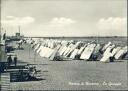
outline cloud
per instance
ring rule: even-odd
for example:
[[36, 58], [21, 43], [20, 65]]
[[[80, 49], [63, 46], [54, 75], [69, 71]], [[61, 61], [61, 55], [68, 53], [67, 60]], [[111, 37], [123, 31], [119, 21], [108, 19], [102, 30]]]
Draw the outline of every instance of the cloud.
[[1, 20], [1, 22], [3, 25], [14, 26], [23, 25], [27, 25], [34, 22], [36, 20], [34, 18], [29, 16], [25, 17], [18, 17], [10, 16], [6, 16], [6, 19], [5, 20]]
[[[77, 32], [72, 32], [75, 30], [71, 28], [75, 27], [74, 26], [74, 23], [76, 23], [76, 21], [70, 18], [60, 17], [53, 17], [55, 18], [51, 18], [48, 22], [43, 22], [33, 27], [34, 26], [30, 27], [28, 28], [30, 29], [26, 29], [29, 31], [25, 31], [25, 34], [31, 36], [68, 36], [68, 35], [76, 33]], [[30, 30], [31, 32], [32, 33], [29, 32]]]
[[17, 17], [11, 16], [6, 16], [7, 19], [15, 19]]
[[109, 33], [110, 35], [110, 33], [114, 35], [114, 34], [117, 35], [126, 35], [127, 33], [126, 34], [127, 30], [127, 18], [123, 17], [125, 18], [117, 17], [110, 17], [108, 18], [104, 19], [106, 18], [102, 18], [99, 20], [97, 25], [99, 30], [103, 30], [100, 32]]
[[110, 30], [108, 29], [118, 30], [123, 28], [123, 25], [124, 27], [127, 23], [127, 19], [126, 18], [114, 17], [116, 18], [110, 17], [106, 19], [104, 18], [100, 19], [98, 23], [99, 30], [100, 29], [105, 29]]
[[50, 22], [51, 27], [52, 26], [59, 27], [67, 26], [72, 24], [76, 22], [76, 21], [73, 20], [69, 18], [61, 17], [57, 18], [59, 17], [57, 17], [53, 18]]

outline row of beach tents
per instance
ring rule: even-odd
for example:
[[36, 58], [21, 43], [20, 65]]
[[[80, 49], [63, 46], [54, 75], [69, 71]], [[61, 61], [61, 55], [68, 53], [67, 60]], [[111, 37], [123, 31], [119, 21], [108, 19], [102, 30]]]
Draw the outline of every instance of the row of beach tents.
[[127, 46], [122, 46], [116, 45], [110, 42], [109, 42], [105, 44], [101, 44], [94, 42], [96, 41], [89, 42], [87, 43], [82, 41], [66, 40], [49, 39], [37, 38], [27, 38], [25, 39], [24, 39], [26, 43], [30, 44], [34, 51], [42, 57], [47, 58], [50, 60], [60, 60], [60, 61], [65, 59], [69, 59], [76, 60], [74, 59], [81, 60], [91, 60], [95, 61], [110, 62], [122, 59], [127, 59], [128, 57], [128, 55]]

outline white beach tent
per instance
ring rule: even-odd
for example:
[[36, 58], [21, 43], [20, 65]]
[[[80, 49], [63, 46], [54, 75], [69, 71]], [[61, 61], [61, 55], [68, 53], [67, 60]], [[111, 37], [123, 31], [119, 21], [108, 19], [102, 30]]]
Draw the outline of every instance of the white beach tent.
[[70, 56], [68, 55], [71, 54], [71, 53], [74, 49], [75, 44], [74, 46], [74, 44], [70, 44], [69, 49], [64, 56], [66, 57]]
[[79, 49], [81, 50], [78, 50], [78, 55], [81, 55], [84, 50], [87, 46], [87, 44], [84, 45], [84, 46]]
[[46, 50], [47, 52], [46, 48], [48, 47], [45, 47], [41, 48], [41, 49], [39, 53], [40, 56], [43, 57], [44, 57]]
[[113, 45], [110, 45], [105, 51], [103, 55], [106, 55], [106, 53], [111, 52], [112, 54], [111, 50], [115, 47], [114, 43]]
[[60, 52], [59, 54], [62, 56], [64, 52], [65, 52], [68, 47], [66, 46], [64, 46]]
[[127, 46], [124, 47], [117, 52], [114, 57], [116, 58], [114, 59], [120, 59], [121, 56], [127, 52]]
[[103, 56], [100, 61], [103, 62], [110, 62], [110, 57], [114, 56], [113, 55], [111, 51], [115, 46], [116, 45], [112, 45], [108, 47], [105, 51], [103, 55]]
[[93, 53], [91, 55], [90, 59], [94, 61], [99, 60], [99, 57], [100, 59], [102, 55], [100, 53], [100, 49], [103, 47], [99, 44], [96, 44], [96, 48], [95, 46]]
[[118, 46], [119, 47], [115, 47], [112, 52], [112, 56], [113, 56], [122, 48]]
[[48, 58], [50, 58], [52, 55], [55, 49], [49, 49], [49, 51], [46, 56]]
[[70, 49], [69, 45], [62, 55], [64, 56], [69, 52], [71, 48]]
[[104, 51], [113, 43], [109, 42], [106, 44], [105, 45], [102, 49], [102, 51]]
[[109, 52], [107, 53], [102, 57], [100, 61], [103, 62], [110, 62], [110, 59], [108, 58], [112, 57], [112, 53]]
[[74, 46], [74, 44], [70, 46], [72, 47], [70, 49], [65, 56], [66, 57], [68, 57], [70, 53], [71, 55], [73, 51], [78, 47], [81, 42], [82, 41], [78, 41]]
[[55, 57], [59, 56], [58, 53], [59, 48], [60, 50], [61, 45], [57, 45], [57, 46], [52, 53], [52, 54], [49, 58], [50, 60], [54, 60]]
[[58, 51], [59, 55], [65, 46], [63, 44]]
[[16, 43], [20, 43], [19, 44], [23, 42], [22, 38], [21, 40]]
[[45, 50], [47, 51], [44, 51], [44, 53], [43, 57], [47, 58], [52, 54], [52, 50], [54, 50], [48, 47], [47, 46]]
[[43, 51], [42, 49], [43, 55], [44, 56], [41, 56], [46, 58], [50, 51], [50, 48], [49, 47], [45, 47]]
[[96, 46], [93, 53], [94, 54], [98, 53], [101, 48], [101, 45], [100, 44], [96, 44]]
[[81, 53], [80, 59], [88, 60], [93, 52], [96, 45], [97, 44], [91, 44], [87, 46], [82, 54]]
[[39, 53], [44, 46], [42, 45], [40, 45], [40, 46], [37, 50], [36, 52]]
[[79, 49], [75, 49], [72, 53], [70, 57], [71, 59], [75, 59], [75, 57], [78, 53]]
[[35, 46], [34, 51], [35, 51], [39, 48], [41, 44], [39, 43]]
[[70, 50], [71, 50], [74, 45], [74, 44], [71, 43], [67, 48], [63, 54], [63, 56], [67, 56], [65, 55], [68, 54]]
[[84, 57], [86, 53], [87, 49], [88, 49], [90, 44], [88, 42], [87, 46], [86, 46], [81, 54], [80, 59], [84, 59]]
[[34, 41], [34, 39], [31, 45], [31, 48], [33, 48], [37, 45], [37, 41]]

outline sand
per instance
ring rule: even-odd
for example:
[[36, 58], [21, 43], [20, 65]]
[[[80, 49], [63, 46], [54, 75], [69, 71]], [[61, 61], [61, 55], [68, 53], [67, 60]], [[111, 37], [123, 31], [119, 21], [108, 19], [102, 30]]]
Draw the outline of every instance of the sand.
[[45, 58], [41, 58], [37, 53], [35, 57], [34, 55], [34, 51], [28, 46], [30, 45], [24, 45], [24, 50], [16, 50], [15, 52], [18, 56], [18, 65], [31, 64], [36, 64], [34, 65], [38, 68], [37, 69], [41, 70], [41, 78], [43, 78], [43, 80], [37, 81], [16, 82], [11, 82], [10, 87], [11, 90], [127, 90], [127, 60], [120, 60], [115, 62], [109, 63], [103, 63], [99, 61], [94, 61], [76, 60], [58, 61], [49, 61], [49, 60]]

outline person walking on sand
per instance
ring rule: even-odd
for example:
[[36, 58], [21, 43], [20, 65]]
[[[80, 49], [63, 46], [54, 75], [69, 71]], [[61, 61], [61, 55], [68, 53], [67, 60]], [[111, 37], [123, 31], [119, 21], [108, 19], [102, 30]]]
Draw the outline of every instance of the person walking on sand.
[[12, 58], [10, 54], [8, 58], [7, 57], [8, 67], [10, 66], [12, 62]]
[[14, 57], [14, 63], [16, 67], [17, 64], [17, 56]]

